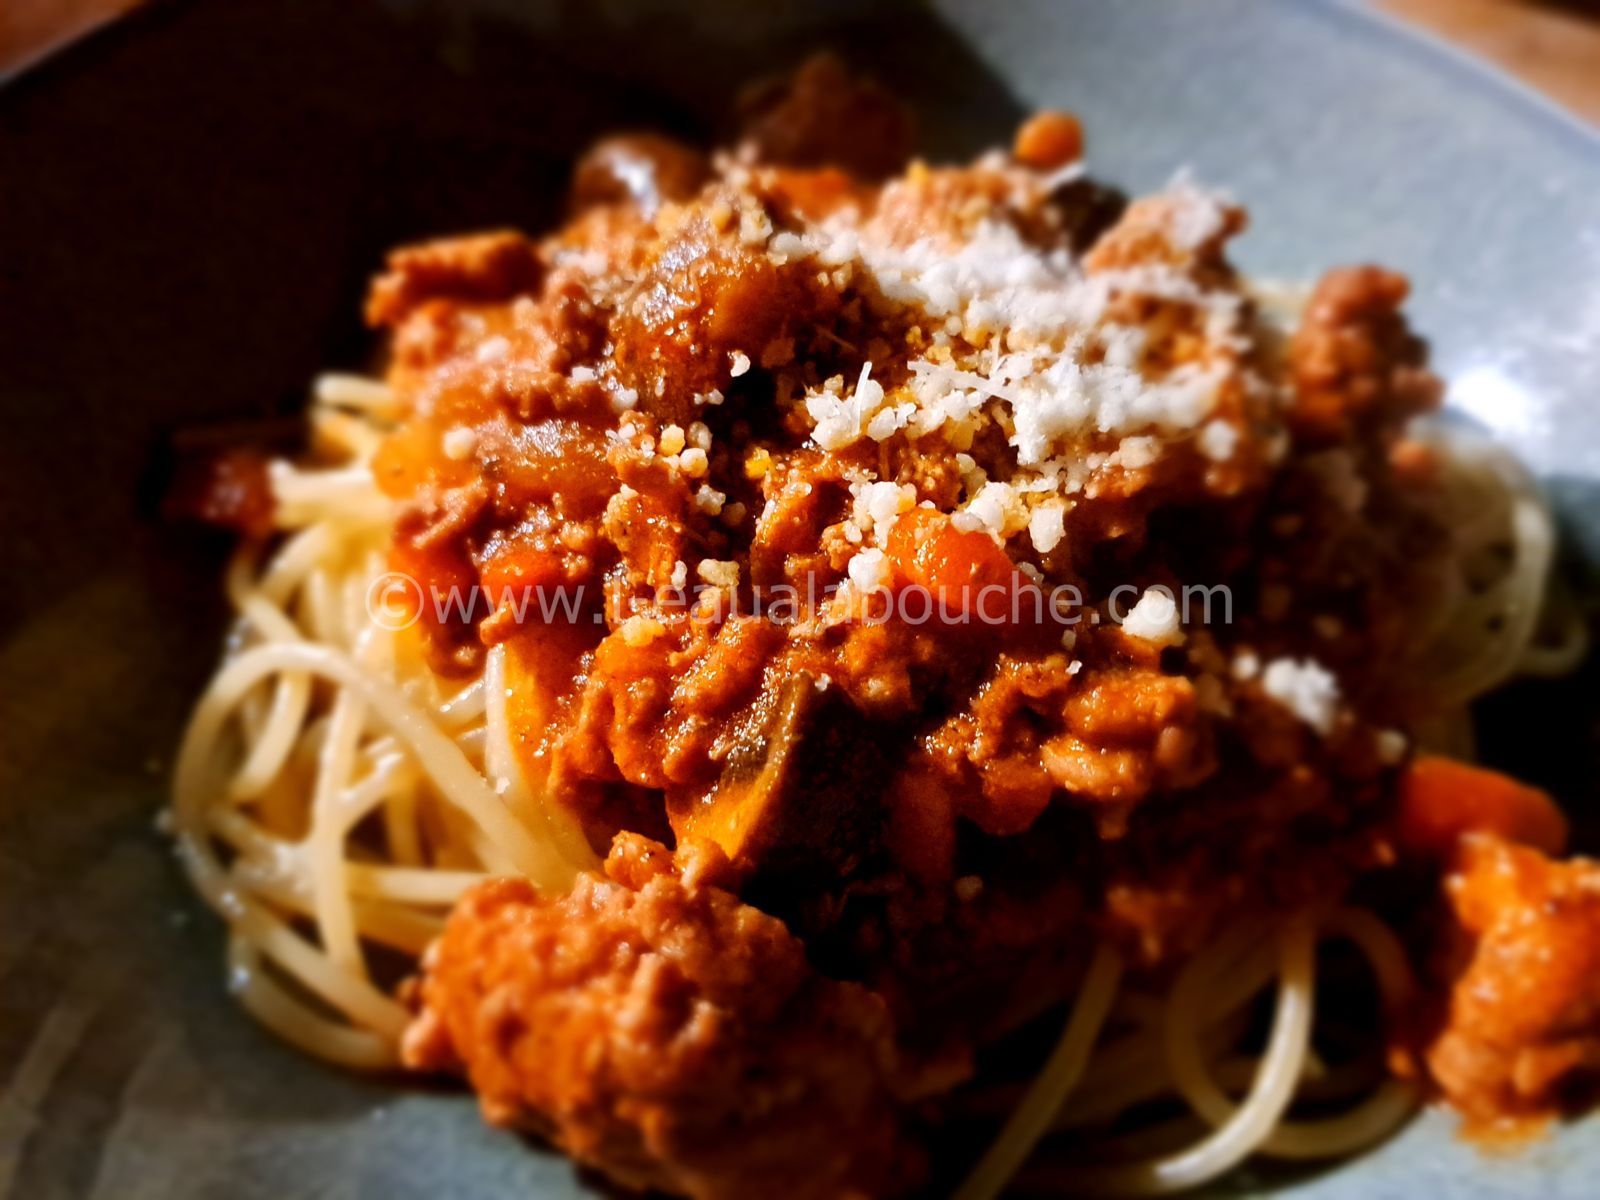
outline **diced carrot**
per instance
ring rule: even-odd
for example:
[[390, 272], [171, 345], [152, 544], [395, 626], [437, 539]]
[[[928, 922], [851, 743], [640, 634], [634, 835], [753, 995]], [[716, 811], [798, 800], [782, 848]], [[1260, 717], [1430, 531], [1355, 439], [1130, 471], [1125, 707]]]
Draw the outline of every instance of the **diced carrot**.
[[946, 514], [918, 507], [898, 519], [887, 542], [887, 554], [901, 584], [919, 587], [930, 593], [942, 611], [950, 613], [977, 613], [986, 619], [1012, 611], [1011, 596], [1027, 583], [1001, 547], [984, 532], [955, 529]]
[[1013, 155], [1022, 164], [1041, 170], [1054, 170], [1082, 158], [1083, 138], [1081, 123], [1069, 113], [1045, 110], [1029, 118], [1018, 130], [1014, 138]]
[[1463, 835], [1484, 832], [1555, 855], [1564, 850], [1569, 834], [1565, 817], [1547, 794], [1499, 773], [1441, 757], [1425, 756], [1415, 759], [1400, 777], [1396, 834], [1401, 849], [1424, 857], [1449, 858]]

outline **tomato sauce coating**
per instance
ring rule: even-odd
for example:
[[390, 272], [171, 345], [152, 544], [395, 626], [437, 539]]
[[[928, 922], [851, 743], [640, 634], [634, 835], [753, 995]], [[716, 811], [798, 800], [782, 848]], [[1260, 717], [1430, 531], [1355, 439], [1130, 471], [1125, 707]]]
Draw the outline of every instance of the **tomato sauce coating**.
[[[1336, 270], [1320, 281], [1293, 330], [1273, 329], [1224, 256], [1244, 213], [1178, 190], [1137, 201], [1114, 219], [1045, 177], [1082, 144], [1066, 118], [1031, 125], [1016, 154], [960, 168], [903, 167], [900, 128], [874, 89], [849, 94], [831, 66], [751, 98], [751, 152], [712, 164], [659, 138], [607, 142], [579, 170], [572, 221], [542, 242], [504, 232], [399, 250], [374, 288], [368, 314], [391, 331], [391, 383], [409, 412], [376, 459], [379, 484], [402, 504], [393, 562], [428, 588], [484, 589], [487, 603], [421, 630], [436, 669], [467, 674], [504, 648], [515, 749], [533, 786], [574, 812], [608, 865], [565, 898], [498, 881], [464, 897], [425, 967], [407, 1061], [468, 1074], [492, 1120], [533, 1128], [627, 1184], [718, 1198], [814, 1185], [814, 1195], [898, 1193], [918, 1178], [913, 1101], [970, 1076], [974, 1049], [1069, 995], [1096, 940], [1122, 947], [1134, 972], [1160, 977], [1239, 914], [1338, 902], [1361, 877], [1413, 858], [1438, 871], [1454, 852], [1415, 853], [1394, 813], [1402, 764], [1390, 729], [1410, 716], [1402, 676], [1434, 566], [1449, 546], [1427, 453], [1405, 431], [1440, 395], [1401, 313], [1406, 281], [1374, 266]], [[1600, 926], [1588, 902], [1591, 872], [1472, 842], [1450, 887], [1464, 937], [1449, 1016], [1425, 1055], [1442, 1091], [1471, 1116], [1548, 1111], [1562, 1082], [1595, 1068], [1595, 998], [1583, 972]], [[828, 147], [810, 93], [884, 131], [882, 156]], [[1227, 598], [1227, 618], [1162, 621], [1149, 593], [1196, 582]], [[1070, 586], [1069, 625], [1041, 600]]]

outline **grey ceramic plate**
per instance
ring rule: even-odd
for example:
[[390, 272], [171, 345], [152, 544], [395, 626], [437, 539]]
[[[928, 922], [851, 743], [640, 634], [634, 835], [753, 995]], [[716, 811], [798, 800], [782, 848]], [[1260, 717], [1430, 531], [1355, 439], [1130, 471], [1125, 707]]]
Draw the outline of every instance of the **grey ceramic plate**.
[[[543, 225], [555, 217], [567, 160], [593, 135], [624, 124], [708, 134], [731, 86], [823, 42], [841, 47], [917, 102], [934, 155], [965, 154], [1007, 133], [1022, 110], [1048, 103], [1084, 114], [1096, 172], [1133, 190], [1158, 184], [1182, 163], [1249, 201], [1255, 222], [1238, 255], [1249, 269], [1296, 278], [1334, 262], [1370, 258], [1405, 268], [1418, 284], [1414, 309], [1462, 406], [1503, 435], [1552, 482], [1582, 570], [1600, 551], [1600, 143], [1507, 83], [1350, 8], [1314, 3], [949, 3], [915, 10], [884, 4], [470, 4], [235, 0], [157, 6], [0, 91], [0, 403], [4, 407], [0, 699], [0, 1197], [191, 1198], [568, 1196], [587, 1189], [562, 1160], [481, 1128], [469, 1098], [341, 1075], [300, 1058], [254, 1028], [225, 998], [215, 924], [189, 900], [152, 821], [182, 717], [218, 650], [217, 549], [150, 521], [143, 489], [166, 430], [218, 418], [292, 416], [319, 367], [361, 364], [369, 348], [355, 317], [364, 279], [385, 247], [407, 237], [486, 224]], [[1479, 1158], [1430, 1115], [1372, 1156], [1273, 1187], [1295, 1197], [1596, 1195], [1600, 1125], [1574, 1125], [1515, 1159]], [[1579, 810], [1597, 811], [1593, 682], [1524, 689], [1494, 705], [1489, 755], [1557, 786]]]

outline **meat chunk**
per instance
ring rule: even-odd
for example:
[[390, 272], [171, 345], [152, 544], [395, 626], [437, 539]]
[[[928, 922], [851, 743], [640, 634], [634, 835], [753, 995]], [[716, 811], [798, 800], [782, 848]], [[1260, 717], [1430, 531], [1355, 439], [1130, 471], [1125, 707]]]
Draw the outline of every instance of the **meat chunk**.
[[1289, 348], [1289, 363], [1296, 395], [1291, 415], [1297, 433], [1305, 440], [1335, 439], [1376, 422], [1397, 427], [1412, 415], [1436, 407], [1442, 391], [1439, 381], [1425, 369], [1426, 345], [1410, 332], [1399, 310], [1410, 289], [1405, 277], [1372, 265], [1329, 270], [1317, 285]]
[[1540, 1117], [1558, 1110], [1571, 1089], [1600, 1079], [1600, 864], [1589, 860], [1551, 861], [1536, 851], [1485, 835], [1474, 835], [1463, 844], [1459, 865], [1446, 884], [1458, 931], [1453, 956], [1456, 975], [1443, 1028], [1426, 1053], [1429, 1069], [1449, 1100], [1471, 1120], [1485, 1124], [1504, 1117]]
[[677, 870], [662, 846], [636, 835], [621, 835], [614, 846], [604, 876], [586, 875], [566, 897], [544, 900], [519, 879], [490, 882], [461, 900], [427, 965], [421, 1012], [405, 1043], [407, 1061], [419, 1068], [466, 1069], [489, 1120], [533, 1129], [629, 1186], [701, 1197], [883, 1195], [915, 1186], [919, 1162], [902, 1134], [894, 1087], [897, 1070], [889, 1012], [877, 994], [818, 976], [786, 927], [710, 882], [727, 865], [711, 850]]
[[753, 143], [762, 162], [804, 167], [838, 167], [871, 180], [899, 170], [911, 156], [914, 129], [907, 110], [889, 91], [868, 78], [854, 79], [838, 57], [825, 53], [811, 56], [790, 77], [766, 82], [750, 89], [739, 99], [743, 139]]
[[395, 326], [423, 300], [436, 297], [458, 300], [500, 301], [535, 289], [542, 274], [535, 243], [520, 233], [508, 230], [427, 242], [400, 248], [389, 255], [385, 272], [375, 280], [368, 300], [366, 314], [369, 324]]
[[1165, 263], [1192, 272], [1204, 269], [1223, 269], [1226, 241], [1246, 227], [1246, 215], [1242, 208], [1199, 200], [1189, 193], [1174, 191], [1134, 201], [1096, 242], [1084, 260], [1089, 272], [1110, 272]]

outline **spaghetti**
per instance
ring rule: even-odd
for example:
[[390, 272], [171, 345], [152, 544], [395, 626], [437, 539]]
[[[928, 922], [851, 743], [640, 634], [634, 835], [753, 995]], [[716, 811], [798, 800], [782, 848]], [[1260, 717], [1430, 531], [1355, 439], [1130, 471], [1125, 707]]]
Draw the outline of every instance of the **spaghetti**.
[[[366, 958], [374, 945], [418, 956], [442, 929], [444, 913], [462, 892], [493, 873], [513, 872], [557, 890], [594, 859], [584, 857], [564, 815], [530, 796], [505, 745], [504, 685], [491, 686], [496, 671], [451, 693], [402, 639], [375, 619], [368, 600], [384, 573], [391, 507], [375, 487], [367, 464], [384, 427], [371, 413], [388, 403], [388, 390], [362, 379], [330, 376], [319, 383], [313, 426], [348, 461], [330, 470], [303, 470], [281, 463], [273, 478], [280, 524], [289, 535], [269, 561], [257, 565], [252, 547], [243, 548], [228, 573], [228, 595], [239, 617], [228, 660], [199, 701], [177, 759], [171, 820], [181, 856], [200, 895], [229, 922], [231, 985], [247, 1009], [291, 1043], [329, 1060], [366, 1068], [393, 1066], [408, 1013], [373, 981]], [[374, 837], [358, 836], [364, 823], [382, 830]]]
[[[228, 593], [239, 619], [228, 661], [201, 699], [179, 755], [172, 820], [184, 862], [200, 894], [229, 924], [230, 983], [246, 1010], [293, 1045], [331, 1061], [366, 1069], [395, 1066], [408, 1014], [374, 982], [366, 961], [375, 946], [419, 957], [442, 930], [445, 911], [470, 887], [495, 873], [516, 872], [553, 891], [594, 862], [559, 808], [534, 796], [510, 749], [503, 650], [488, 655], [483, 676], [451, 692], [367, 606], [385, 572], [389, 511], [366, 466], [385, 429], [389, 392], [365, 379], [330, 375], [318, 383], [312, 427], [346, 462], [320, 471], [279, 464], [273, 479], [285, 540], [265, 563], [243, 549], [228, 572]], [[1219, 1176], [1253, 1153], [1291, 1159], [1342, 1157], [1386, 1138], [1416, 1110], [1421, 1096], [1414, 1083], [1379, 1077], [1366, 1098], [1340, 1116], [1304, 1123], [1287, 1118], [1297, 1092], [1316, 1082], [1310, 1059], [1314, 942], [1345, 938], [1363, 951], [1390, 1013], [1403, 1011], [1415, 988], [1404, 952], [1386, 926], [1369, 912], [1343, 910], [1269, 931], [1241, 926], [1189, 962], [1167, 995], [1123, 995], [1151, 1019], [1114, 1034], [1102, 1034], [1121, 973], [1115, 952], [1103, 947], [1090, 967], [1061, 1041], [993, 1147], [959, 1194], [965, 1200], [997, 1195], [1041, 1139], [1110, 1123], [1124, 1111], [1164, 1096], [1179, 1096], [1212, 1131], [1185, 1150], [1108, 1167], [1033, 1170], [1032, 1181], [1076, 1193], [1150, 1195], [1186, 1190]], [[1462, 543], [1454, 611], [1437, 625], [1426, 657], [1457, 664], [1438, 688], [1440, 713], [1504, 682], [1532, 649], [1550, 543], [1548, 519], [1532, 490], [1493, 453], [1474, 444], [1448, 459], [1463, 480], [1448, 502], [1478, 519], [1455, 528]], [[1260, 1058], [1239, 1058], [1240, 1012], [1269, 986], [1279, 993], [1272, 1034]], [[1582, 655], [1581, 642], [1552, 652], [1563, 662]], [[1240, 1102], [1227, 1096], [1224, 1079], [1244, 1084]], [[1482, 567], [1499, 553], [1500, 573]]]

